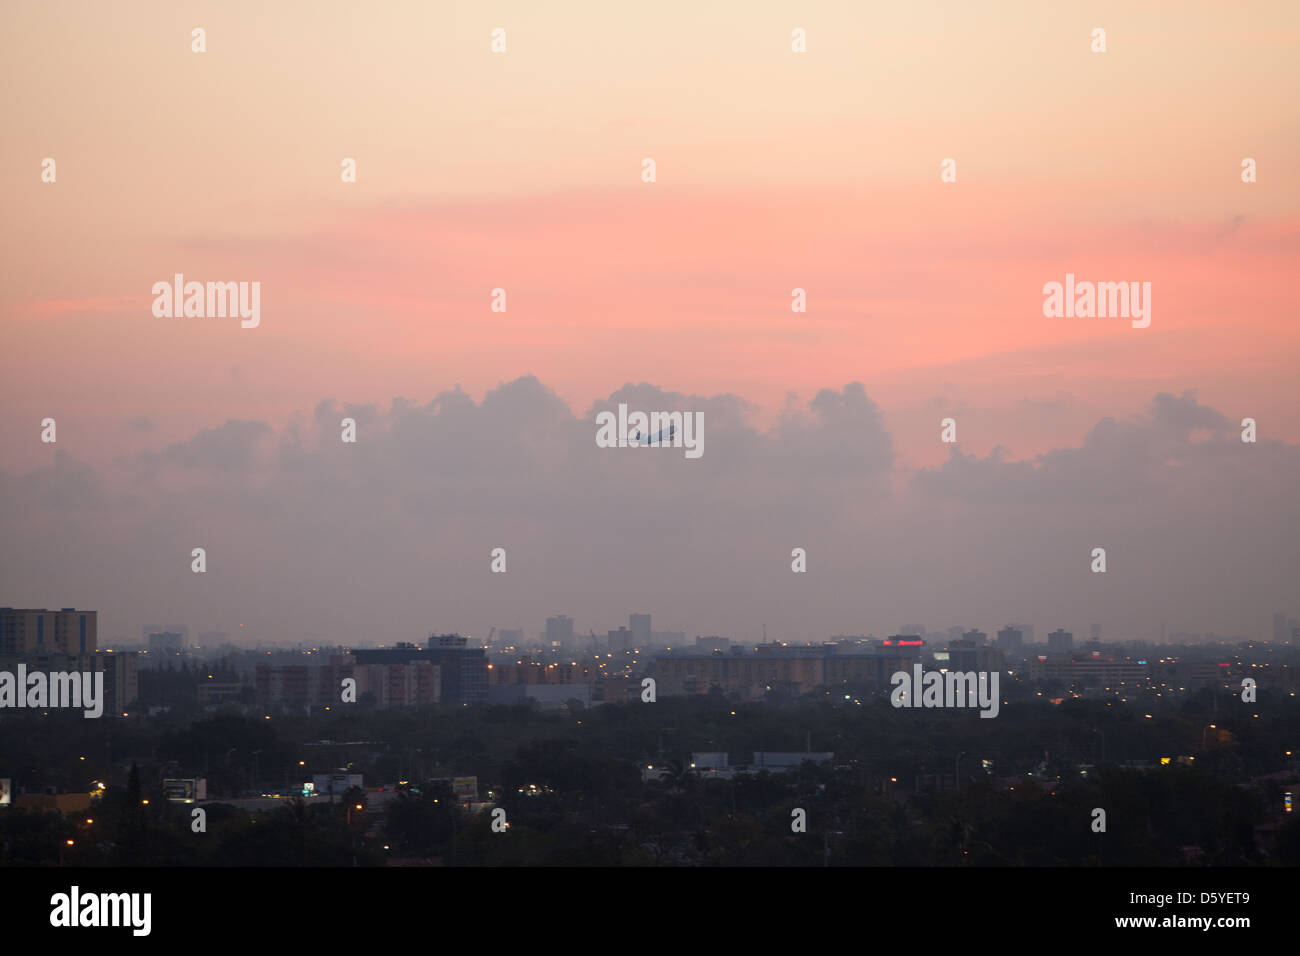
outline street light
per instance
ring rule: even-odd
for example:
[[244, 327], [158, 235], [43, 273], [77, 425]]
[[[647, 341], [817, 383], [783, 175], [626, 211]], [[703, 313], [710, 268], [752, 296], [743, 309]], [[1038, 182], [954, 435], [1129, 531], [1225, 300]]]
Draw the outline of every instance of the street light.
[[353, 864], [354, 867], [358, 866], [356, 852], [356, 835], [351, 826], [353, 810], [362, 811], [364, 808], [362, 804], [357, 803], [354, 805], [349, 805], [347, 809], [347, 820], [352, 842]]

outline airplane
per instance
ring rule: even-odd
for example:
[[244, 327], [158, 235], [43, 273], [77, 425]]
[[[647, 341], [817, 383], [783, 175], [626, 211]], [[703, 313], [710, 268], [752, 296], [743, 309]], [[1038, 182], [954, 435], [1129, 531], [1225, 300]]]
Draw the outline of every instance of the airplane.
[[666, 445], [670, 444], [675, 433], [675, 424], [670, 424], [667, 428], [662, 430], [654, 436], [644, 440], [641, 439], [641, 433], [639, 427], [629, 440], [629, 443], [634, 441], [643, 446], [657, 445]]

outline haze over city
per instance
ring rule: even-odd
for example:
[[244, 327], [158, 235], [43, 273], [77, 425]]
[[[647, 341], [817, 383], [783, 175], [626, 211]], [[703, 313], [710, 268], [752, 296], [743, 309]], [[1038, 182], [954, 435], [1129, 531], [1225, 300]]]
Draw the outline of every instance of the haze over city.
[[[137, 638], [146, 625], [170, 622], [267, 643], [390, 643], [454, 630], [483, 638], [491, 626], [539, 630], [545, 617], [567, 612], [581, 635], [618, 626], [632, 610], [652, 612], [661, 628], [744, 639], [821, 640], [835, 634], [891, 634], [906, 620], [941, 629], [957, 624], [988, 629], [1014, 620], [1084, 632], [1096, 622], [1114, 639], [1157, 639], [1162, 631], [1269, 637], [1272, 612], [1287, 608], [1300, 559], [1300, 518], [1294, 505], [1300, 449], [1277, 440], [1242, 443], [1237, 409], [1226, 414], [1187, 395], [1156, 394], [1140, 415], [1099, 421], [1080, 443], [1023, 460], [1008, 452], [970, 453], [958, 442], [940, 467], [908, 467], [899, 460], [896, 437], [861, 384], [823, 390], [807, 403], [792, 403], [767, 430], [751, 424], [740, 396], [673, 395], [650, 385], [626, 386], [578, 416], [544, 384], [528, 376], [492, 389], [480, 400], [454, 389], [421, 403], [399, 400], [385, 407], [325, 401], [288, 422], [230, 421], [183, 440], [95, 465], [75, 453], [76, 424], [67, 421], [44, 466], [0, 476], [0, 535], [25, 544], [0, 554], [0, 575], [12, 606], [98, 607], [104, 636]], [[624, 402], [636, 407], [703, 410], [707, 451], [695, 461], [667, 448], [601, 449], [594, 444], [595, 410]], [[339, 421], [356, 418], [358, 442], [339, 441]], [[490, 572], [490, 551], [506, 548], [507, 574]], [[791, 551], [806, 549], [808, 573], [791, 574]], [[1094, 547], [1107, 550], [1106, 574], [1089, 570]], [[191, 572], [192, 548], [206, 549], [207, 573]], [[958, 438], [982, 425], [958, 412]], [[939, 402], [929, 431], [938, 445]]]

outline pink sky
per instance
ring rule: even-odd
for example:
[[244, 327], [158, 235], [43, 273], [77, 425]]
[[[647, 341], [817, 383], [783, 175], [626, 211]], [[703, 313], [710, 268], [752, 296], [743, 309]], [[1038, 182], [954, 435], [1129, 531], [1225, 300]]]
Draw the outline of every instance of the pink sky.
[[[1026, 456], [1074, 442], [1100, 417], [1142, 409], [1155, 392], [1191, 390], [1226, 414], [1255, 417], [1268, 437], [1300, 440], [1295, 373], [1300, 357], [1293, 293], [1300, 222], [1294, 93], [1300, 18], [1293, 3], [1251, 4], [1244, 12], [1210, 4], [1004, 4], [978, 12], [963, 2], [866, 11], [849, 2], [802, 9], [576, 4], [561, 18], [524, 3], [386, 6], [381, 12], [346, 4], [129, 5], [22, 3], [6, 8], [1, 70], [7, 130], [0, 144], [6, 215], [0, 300], [0, 436], [12, 468], [45, 462], [38, 421], [56, 417], [62, 445], [91, 460], [180, 439], [233, 418], [283, 423], [324, 399], [385, 404], [400, 395], [420, 402], [457, 383], [477, 398], [500, 382], [533, 373], [580, 413], [630, 380], [695, 395], [739, 394], [769, 421], [787, 399], [858, 380], [882, 408], [905, 465], [940, 461], [938, 418], [954, 414], [965, 450]], [[152, 318], [150, 286], [179, 272], [188, 279], [262, 282], [262, 325], [246, 331], [234, 320]], [[1044, 319], [1041, 288], [1069, 271], [1084, 279], [1152, 282], [1153, 324], [1138, 331], [1122, 319]], [[339, 182], [342, 157], [358, 159], [358, 183]], [[939, 161], [956, 158], [958, 182], [940, 183]], [[192, 27], [207, 29], [208, 53], [190, 52]], [[1240, 182], [1243, 156], [1257, 159], [1259, 182]], [[641, 157], [656, 158], [658, 182], [640, 182]], [[792, 28], [808, 30], [808, 53], [790, 52]], [[489, 311], [492, 288], [507, 289], [508, 313]], [[807, 289], [808, 313], [790, 312], [792, 288]], [[1107, 29], [1108, 52], [1090, 53], [1090, 31]], [[507, 53], [488, 50], [494, 26], [507, 29]], [[39, 181], [44, 156], [58, 161], [57, 183]]]

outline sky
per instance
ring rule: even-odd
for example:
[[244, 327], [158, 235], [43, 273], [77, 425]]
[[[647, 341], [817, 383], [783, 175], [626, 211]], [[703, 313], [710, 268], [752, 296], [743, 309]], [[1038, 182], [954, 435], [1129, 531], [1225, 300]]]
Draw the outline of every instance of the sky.
[[[0, 14], [0, 535], [0, 604], [99, 608], [104, 637], [167, 621], [269, 641], [389, 641], [521, 625], [533, 633], [556, 612], [601, 635], [637, 610], [690, 634], [819, 640], [832, 633], [889, 633], [905, 623], [994, 629], [1010, 621], [1143, 638], [1177, 630], [1268, 636], [1274, 609], [1300, 617], [1298, 327], [1297, 321], [1300, 8], [1290, 3], [919, 3], [915, 4], [133, 3], [10, 2]], [[705, 412], [706, 452], [596, 448], [594, 415], [621, 402]], [[188, 280], [260, 282], [262, 320], [154, 317], [152, 285], [179, 272]], [[1078, 280], [1151, 282], [1151, 322], [1043, 316], [1043, 285]], [[491, 574], [488, 553], [506, 547], [509, 572]], [[338, 440], [348, 410], [358, 419], [357, 443]], [[1107, 547], [1107, 573], [1089, 571], [1091, 548]], [[792, 547], [808, 549], [808, 573], [791, 573]], [[191, 573], [190, 551], [207, 547], [209, 571]], [[1244, 417], [1258, 422], [1258, 443], [1239, 441]], [[944, 417], [956, 419], [957, 444], [939, 441]], [[45, 417], [57, 421], [57, 442], [40, 441]], [[793, 289], [805, 289], [807, 312], [791, 311]]]

